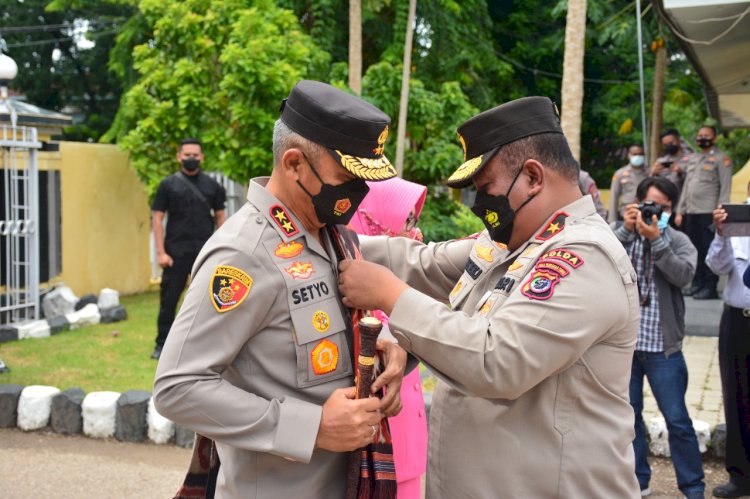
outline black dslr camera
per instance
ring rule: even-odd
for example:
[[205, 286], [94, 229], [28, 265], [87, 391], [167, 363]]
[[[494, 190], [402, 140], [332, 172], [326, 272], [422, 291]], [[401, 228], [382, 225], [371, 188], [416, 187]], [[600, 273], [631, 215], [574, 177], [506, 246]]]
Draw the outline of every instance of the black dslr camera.
[[662, 206], [657, 204], [652, 201], [646, 201], [639, 204], [638, 207], [642, 215], [643, 221], [649, 226], [652, 222], [652, 218], [655, 214], [658, 219], [661, 215], [663, 210]]

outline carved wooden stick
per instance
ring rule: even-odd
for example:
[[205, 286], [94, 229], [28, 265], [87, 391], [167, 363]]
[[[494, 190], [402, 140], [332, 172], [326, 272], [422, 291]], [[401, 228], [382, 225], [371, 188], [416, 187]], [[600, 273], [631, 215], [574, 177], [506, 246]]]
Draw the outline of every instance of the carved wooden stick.
[[374, 366], [377, 338], [382, 329], [382, 322], [378, 319], [374, 317], [365, 317], [359, 320], [360, 348], [359, 356], [357, 360], [357, 377], [356, 382], [358, 399], [369, 397], [372, 384], [374, 381]]

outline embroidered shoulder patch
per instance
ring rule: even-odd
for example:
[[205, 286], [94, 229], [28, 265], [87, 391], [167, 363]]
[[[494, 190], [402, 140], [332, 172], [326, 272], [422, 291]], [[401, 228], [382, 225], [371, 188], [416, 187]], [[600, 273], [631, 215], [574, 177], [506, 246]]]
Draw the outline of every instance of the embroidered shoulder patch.
[[527, 281], [523, 286], [521, 290], [522, 294], [530, 299], [541, 300], [547, 300], [553, 295], [555, 285], [559, 283], [560, 279], [559, 275], [553, 272], [539, 270], [535, 270]]
[[298, 234], [299, 230], [283, 206], [279, 205], [273, 205], [270, 209], [270, 213], [274, 222], [282, 231], [288, 237]]
[[274, 252], [277, 257], [287, 259], [295, 257], [299, 255], [303, 251], [304, 247], [300, 242], [296, 241], [292, 241], [288, 242], [282, 242], [278, 244]]
[[558, 212], [542, 231], [536, 235], [536, 239], [544, 241], [549, 239], [564, 229], [565, 225], [566, 218], [568, 217], [568, 214], [563, 212]]
[[217, 312], [223, 313], [233, 309], [240, 305], [248, 295], [253, 284], [253, 280], [248, 274], [241, 270], [231, 266], [217, 266], [210, 282], [209, 291], [213, 305]]
[[580, 257], [571, 251], [561, 248], [556, 248], [546, 252], [540, 257], [539, 261], [554, 260], [564, 262], [574, 268], [580, 267], [584, 262]]

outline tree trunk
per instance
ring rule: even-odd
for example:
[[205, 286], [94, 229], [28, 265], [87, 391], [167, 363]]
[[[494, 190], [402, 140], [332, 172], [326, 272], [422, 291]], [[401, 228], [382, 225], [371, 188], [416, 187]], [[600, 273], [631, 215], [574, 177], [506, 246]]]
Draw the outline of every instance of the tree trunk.
[[647, 158], [647, 164], [651, 164], [659, 156], [659, 152], [661, 148], [660, 134], [662, 130], [663, 124], [664, 85], [666, 73], [667, 61], [667, 51], [662, 38], [653, 41], [652, 49], [655, 53], [655, 65], [652, 100], [652, 117], [649, 149], [651, 158]]
[[416, 0], [409, 0], [409, 7], [404, 48], [402, 78], [397, 134], [396, 169], [399, 176], [403, 177], [403, 164], [405, 144], [406, 125], [407, 121], [409, 90], [411, 62], [411, 55], [413, 43], [413, 27], [415, 18], [416, 4]]
[[586, 0], [568, 0], [568, 10], [566, 20], [565, 42], [562, 87], [561, 93], [562, 101], [561, 126], [570, 146], [572, 153], [576, 160], [580, 160], [580, 143], [584, 77], [583, 68], [585, 48], [586, 14], [587, 5]]
[[362, 29], [361, 0], [349, 0], [349, 86], [357, 95], [361, 95], [362, 67]]

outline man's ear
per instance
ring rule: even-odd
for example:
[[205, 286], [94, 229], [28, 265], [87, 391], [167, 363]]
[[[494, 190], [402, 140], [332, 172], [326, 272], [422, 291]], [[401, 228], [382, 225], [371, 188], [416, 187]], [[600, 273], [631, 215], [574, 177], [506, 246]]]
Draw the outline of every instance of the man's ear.
[[283, 174], [288, 175], [295, 181], [299, 179], [299, 171], [303, 158], [302, 152], [296, 148], [289, 148], [282, 155], [280, 165]]
[[540, 193], [544, 185], [545, 179], [545, 167], [539, 162], [533, 159], [529, 159], [523, 165], [524, 170], [523, 174], [526, 176], [529, 188], [528, 195], [534, 196]]

